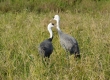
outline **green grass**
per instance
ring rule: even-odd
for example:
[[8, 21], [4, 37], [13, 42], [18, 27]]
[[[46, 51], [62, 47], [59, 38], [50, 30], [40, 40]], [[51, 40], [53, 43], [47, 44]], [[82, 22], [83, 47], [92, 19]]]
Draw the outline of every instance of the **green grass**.
[[79, 12], [86, 12], [91, 11], [91, 10], [95, 12], [95, 11], [99, 10], [104, 11], [108, 10], [110, 13], [109, 7], [110, 9], [109, 3], [110, 5], [110, 0], [21, 0], [23, 1], [19, 0], [0, 0], [0, 13], [12, 12], [16, 13], [14, 12], [22, 12], [24, 10], [40, 13], [53, 12], [63, 12], [68, 11], [68, 10], [72, 12], [76, 12], [76, 10]]
[[52, 54], [50, 58], [50, 63], [46, 68], [43, 64], [41, 60], [41, 55], [40, 57], [37, 48], [38, 44], [50, 36], [47, 30], [47, 26], [49, 22], [49, 21], [55, 14], [56, 13], [36, 14], [37, 13], [22, 11], [24, 12], [18, 13], [11, 13], [0, 14], [0, 66], [0, 79], [3, 80], [74, 80], [109, 80], [110, 78], [110, 47], [110, 27], [109, 29], [110, 23], [110, 14], [108, 13], [102, 14], [104, 13], [94, 13], [94, 15], [89, 13], [84, 13], [86, 14], [80, 13], [74, 14], [69, 12], [67, 13], [59, 13], [59, 14], [61, 18], [61, 29], [66, 33], [70, 34], [76, 38], [80, 46], [81, 58], [80, 60], [75, 60], [73, 55], [71, 56], [69, 61], [70, 65], [71, 66], [67, 67], [68, 61], [66, 58], [66, 54], [62, 47], [60, 46], [57, 31], [54, 27], [53, 30], [54, 35], [53, 44], [55, 49]]
[[[62, 3], [61, 2], [56, 2], [55, 5], [50, 6], [51, 1], [56, 1], [54, 0], [50, 0], [50, 3], [49, 2], [48, 5], [43, 4], [49, 1], [41, 2], [37, 2], [37, 3], [31, 0], [29, 0], [25, 3], [26, 0], [23, 0], [23, 3], [18, 0], [9, 0], [9, 2], [11, 1], [15, 4], [10, 3], [10, 5], [7, 0], [2, 0], [0, 4], [0, 80], [110, 80], [110, 9], [109, 0], [107, 2], [102, 0], [98, 2], [98, 1], [95, 2], [91, 0], [83, 0], [79, 5], [71, 6], [73, 5], [71, 1], [67, 4], [71, 5], [67, 7], [65, 3], [66, 0]], [[51, 56], [50, 57], [50, 61], [49, 65], [45, 67], [43, 63], [42, 62], [41, 56], [39, 56], [38, 50], [37, 48], [40, 42], [41, 42], [49, 37], [49, 33], [47, 30], [47, 26], [49, 22], [57, 12], [57, 10], [61, 10], [59, 13], [61, 20], [60, 27], [62, 31], [66, 33], [71, 35], [76, 38], [79, 44], [80, 49], [81, 59], [79, 60], [74, 59], [74, 55], [70, 56], [69, 57], [69, 62], [68, 62], [65, 51], [64, 50], [60, 45], [59, 41], [59, 37], [56, 28], [52, 28], [54, 36], [53, 41], [54, 50]], [[45, 5], [45, 7], [40, 6], [35, 4], [39, 3], [41, 3], [42, 2], [43, 3], [41, 5]], [[40, 9], [40, 13], [38, 15], [38, 13]], [[67, 65], [70, 64], [69, 66]]]

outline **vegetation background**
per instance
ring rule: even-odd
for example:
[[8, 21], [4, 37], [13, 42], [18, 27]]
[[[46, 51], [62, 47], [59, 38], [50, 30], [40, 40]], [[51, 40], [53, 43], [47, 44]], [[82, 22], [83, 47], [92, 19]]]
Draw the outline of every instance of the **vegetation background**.
[[[0, 80], [110, 80], [110, 0], [0, 0]], [[59, 38], [57, 32], [58, 31], [54, 28], [52, 29], [54, 34], [53, 45], [54, 45], [54, 49], [53, 53], [50, 58], [50, 64], [45, 67], [37, 50], [39, 43], [48, 38], [49, 34], [47, 30], [47, 26], [49, 22], [55, 14], [59, 14], [61, 18], [61, 23], [60, 28], [61, 26], [62, 31], [71, 35], [76, 38], [79, 44], [80, 48], [81, 55], [81, 59], [79, 60], [74, 59], [74, 56], [69, 56], [69, 63], [67, 59], [65, 51], [62, 48], [59, 43]], [[70, 64], [68, 67], [68, 63]]]

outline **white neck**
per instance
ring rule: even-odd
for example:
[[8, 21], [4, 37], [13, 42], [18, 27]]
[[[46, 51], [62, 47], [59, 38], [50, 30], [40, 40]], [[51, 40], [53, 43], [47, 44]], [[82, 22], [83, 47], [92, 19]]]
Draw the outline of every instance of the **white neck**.
[[60, 21], [58, 19], [57, 22], [57, 30], [61, 31], [59, 26], [60, 26], [59, 23], [60, 25]]
[[52, 38], [53, 34], [50, 26], [48, 26], [48, 30], [50, 34], [50, 38]]

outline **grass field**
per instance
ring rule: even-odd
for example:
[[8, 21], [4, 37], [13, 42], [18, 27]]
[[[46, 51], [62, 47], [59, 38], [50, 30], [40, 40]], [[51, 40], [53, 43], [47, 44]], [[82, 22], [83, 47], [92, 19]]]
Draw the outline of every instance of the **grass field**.
[[81, 59], [80, 60], [76, 60], [75, 61], [74, 56], [70, 56], [70, 60], [69, 61], [70, 65], [69, 67], [67, 66], [68, 62], [66, 58], [66, 54], [64, 50], [62, 48], [59, 43], [59, 39], [58, 36], [57, 31], [54, 27], [53, 30], [54, 35], [53, 44], [55, 49], [52, 54], [50, 58], [51, 60], [50, 64], [46, 67], [42, 64], [41, 58], [38, 54], [37, 47], [38, 46], [40, 42], [49, 37], [49, 34], [47, 30], [47, 23], [48, 25], [50, 19], [55, 15], [55, 13], [43, 14], [28, 13], [24, 11], [24, 12], [16, 14], [11, 13], [1, 14], [0, 19], [1, 17], [0, 24], [0, 72], [0, 76], [1, 80], [46, 80], [74, 80], [72, 79], [79, 80], [109, 80], [110, 78], [110, 27], [109, 29], [110, 23], [110, 14], [108, 13], [105, 14], [101, 13], [94, 14], [94, 16], [88, 13], [83, 14], [79, 13], [80, 14], [64, 13], [59, 13], [59, 14], [61, 18], [61, 30], [75, 37], [79, 43], [81, 55]]
[[[66, 57], [66, 54], [63, 48], [60, 46], [59, 41], [59, 37], [56, 28], [52, 28], [54, 36], [53, 41], [54, 50], [50, 58], [50, 64], [45, 67], [40, 56], [39, 55], [37, 48], [40, 42], [41, 42], [49, 37], [49, 34], [47, 30], [47, 26], [49, 22], [53, 17], [56, 13], [57, 12], [40, 13], [40, 14], [33, 12], [31, 12], [24, 10], [23, 11], [14, 13], [10, 11], [6, 13], [0, 13], [0, 80], [110, 80], [110, 14], [109, 10], [104, 10], [108, 8], [104, 7], [101, 11], [91, 12], [93, 11], [85, 12], [78, 12], [76, 9], [76, 12], [72, 13], [70, 11], [62, 12], [58, 13], [61, 19], [60, 23], [60, 27], [62, 31], [66, 33], [71, 35], [76, 38], [79, 44], [80, 49], [81, 59], [77, 60], [78, 59], [74, 59], [74, 55], [70, 56], [69, 57], [69, 63]], [[68, 67], [68, 63], [70, 64]]]

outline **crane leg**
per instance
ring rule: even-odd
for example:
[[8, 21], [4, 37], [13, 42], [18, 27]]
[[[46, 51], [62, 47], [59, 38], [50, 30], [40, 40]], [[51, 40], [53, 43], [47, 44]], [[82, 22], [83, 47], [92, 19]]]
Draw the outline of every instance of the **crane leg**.
[[69, 61], [69, 53], [66, 49], [66, 56]]
[[69, 53], [66, 49], [66, 55], [68, 63], [67, 61], [68, 68], [70, 65], [69, 54]]
[[70, 66], [69, 59], [69, 52], [66, 48], [64, 44], [63, 46], [65, 47], [66, 56], [67, 60], [67, 66], [69, 67]]
[[[45, 68], [46, 66], [45, 62], [43, 58], [44, 58], [46, 57], [42, 57], [42, 63], [44, 64]], [[45, 60], [46, 60], [46, 59], [45, 58]]]

